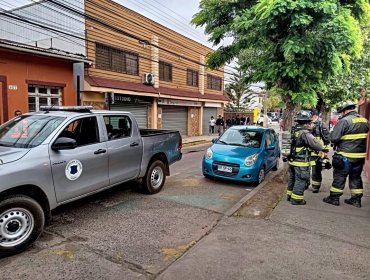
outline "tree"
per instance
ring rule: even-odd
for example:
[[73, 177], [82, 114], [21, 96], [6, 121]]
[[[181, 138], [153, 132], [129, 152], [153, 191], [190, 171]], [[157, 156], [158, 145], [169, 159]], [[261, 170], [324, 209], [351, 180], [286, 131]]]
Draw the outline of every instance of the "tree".
[[254, 93], [250, 88], [249, 76], [248, 73], [237, 66], [234, 70], [233, 74], [230, 79], [230, 83], [226, 85], [225, 90], [229, 97], [231, 101], [227, 106], [227, 110], [232, 111], [239, 111], [246, 108], [247, 99], [250, 95]]
[[[284, 118], [287, 129], [291, 127], [294, 114], [300, 104], [306, 104], [315, 105], [317, 101], [317, 92], [326, 92], [328, 79], [342, 72], [343, 69], [348, 68], [352, 58], [359, 58], [362, 50], [362, 36], [359, 25], [360, 20], [368, 21], [370, 8], [369, 1], [365, 0], [266, 0], [254, 1], [236, 0], [232, 1], [222, 0], [202, 0], [200, 4], [200, 11], [194, 15], [192, 22], [197, 26], [205, 26], [205, 31], [209, 36], [209, 40], [215, 45], [219, 45], [222, 40], [228, 37], [233, 39], [232, 43], [226, 46], [221, 46], [213, 53], [208, 56], [207, 63], [212, 68], [216, 68], [230, 61], [246, 49], [254, 49], [256, 54], [253, 72], [253, 80], [266, 82], [267, 89], [275, 88], [281, 95], [286, 107]], [[245, 68], [242, 62], [241, 69]]]
[[340, 102], [347, 100], [357, 100], [360, 96], [361, 93], [365, 93], [370, 86], [370, 26], [363, 26], [362, 28], [364, 36], [364, 44], [362, 56], [358, 59], [351, 61], [349, 69], [329, 79], [327, 88], [328, 88], [327, 92], [323, 93], [323, 97], [325, 100], [325, 105], [327, 108], [331, 108]]

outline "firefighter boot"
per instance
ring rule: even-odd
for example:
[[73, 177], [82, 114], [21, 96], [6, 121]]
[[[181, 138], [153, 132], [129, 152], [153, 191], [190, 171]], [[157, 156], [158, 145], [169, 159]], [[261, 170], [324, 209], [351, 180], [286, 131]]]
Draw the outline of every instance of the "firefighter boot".
[[306, 201], [304, 200], [297, 200], [291, 199], [291, 204], [294, 205], [305, 205], [306, 203]]
[[287, 201], [291, 201], [291, 195], [287, 195]]
[[335, 196], [333, 196], [329, 195], [329, 196], [324, 198], [323, 201], [326, 203], [331, 204], [337, 206], [341, 205], [340, 204], [339, 201], [339, 197]]
[[354, 206], [358, 208], [361, 208], [361, 198], [359, 198], [351, 197], [350, 199], [346, 199], [343, 201], [347, 204]]
[[312, 188], [312, 193], [319, 193], [319, 188]]

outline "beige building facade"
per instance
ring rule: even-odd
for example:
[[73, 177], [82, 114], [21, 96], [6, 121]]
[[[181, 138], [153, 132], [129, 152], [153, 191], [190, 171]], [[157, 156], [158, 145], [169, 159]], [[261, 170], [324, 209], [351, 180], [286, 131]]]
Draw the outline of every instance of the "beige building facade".
[[82, 94], [82, 104], [113, 110], [121, 110], [133, 112], [141, 127], [171, 129], [179, 130], [183, 136], [194, 136], [208, 133], [208, 121], [211, 116], [216, 118], [219, 114], [223, 115], [223, 107], [229, 100], [224, 94], [223, 69], [210, 70], [205, 67], [205, 57], [213, 50], [155, 22], [110, 0], [85, 0], [85, 12], [87, 16], [85, 21], [86, 39], [86, 56], [95, 63], [85, 70], [85, 82]]

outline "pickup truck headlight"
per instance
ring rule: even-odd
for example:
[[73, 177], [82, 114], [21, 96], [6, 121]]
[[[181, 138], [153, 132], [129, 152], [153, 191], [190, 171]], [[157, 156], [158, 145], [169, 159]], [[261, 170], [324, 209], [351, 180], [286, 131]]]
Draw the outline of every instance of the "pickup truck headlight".
[[213, 153], [211, 149], [212, 148], [208, 148], [206, 152], [206, 155], [205, 156], [207, 160], [208, 160], [212, 159]]
[[253, 154], [253, 155], [246, 157], [246, 159], [244, 161], [244, 165], [247, 166], [251, 166], [255, 163], [258, 158], [258, 154]]

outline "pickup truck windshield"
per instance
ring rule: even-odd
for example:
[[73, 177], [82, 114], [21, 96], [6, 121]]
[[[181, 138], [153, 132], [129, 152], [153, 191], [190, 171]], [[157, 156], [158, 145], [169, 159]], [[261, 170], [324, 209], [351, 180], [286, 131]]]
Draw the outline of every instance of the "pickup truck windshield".
[[14, 119], [8, 123], [0, 127], [0, 146], [12, 147], [21, 148], [32, 148], [38, 146], [63, 122], [65, 118], [61, 117], [52, 116], [46, 115], [32, 115], [28, 116], [26, 115]]

